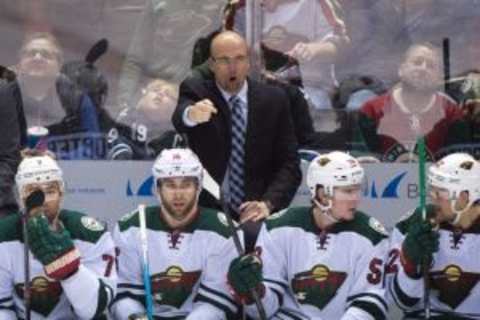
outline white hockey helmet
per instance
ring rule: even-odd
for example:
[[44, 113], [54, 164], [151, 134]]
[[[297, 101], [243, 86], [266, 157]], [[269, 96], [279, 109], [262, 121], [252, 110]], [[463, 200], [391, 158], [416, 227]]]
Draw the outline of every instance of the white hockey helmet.
[[162, 151], [153, 164], [152, 171], [156, 183], [160, 179], [178, 177], [192, 177], [196, 178], [201, 189], [203, 178], [203, 168], [201, 162], [194, 152], [189, 149], [179, 148], [175, 148], [171, 149], [166, 149]]
[[307, 171], [306, 182], [310, 190], [312, 199], [316, 197], [316, 190], [319, 185], [323, 186], [326, 195], [333, 197], [333, 192], [335, 187], [348, 186], [362, 183], [364, 176], [364, 171], [357, 159], [346, 153], [338, 151], [334, 151], [329, 153], [320, 155], [313, 159], [310, 164]]
[[21, 196], [25, 186], [32, 184], [38, 184], [52, 182], [58, 182], [61, 190], [63, 190], [64, 184], [62, 171], [55, 160], [51, 156], [44, 155], [38, 156], [28, 157], [22, 160], [18, 167], [15, 179], [18, 191]]
[[480, 163], [467, 153], [455, 153], [444, 157], [431, 166], [430, 166], [428, 174], [428, 184], [432, 186], [447, 190], [449, 194], [449, 199], [456, 200], [462, 191], [468, 191], [469, 195], [469, 206], [474, 202], [480, 199]]

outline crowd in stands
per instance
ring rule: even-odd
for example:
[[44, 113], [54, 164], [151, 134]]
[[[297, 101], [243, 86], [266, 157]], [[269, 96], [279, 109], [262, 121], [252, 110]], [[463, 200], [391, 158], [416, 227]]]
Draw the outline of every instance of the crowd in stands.
[[[185, 139], [175, 134], [169, 120], [176, 102], [180, 82], [192, 75], [208, 76], [211, 38], [222, 30], [234, 30], [247, 37], [251, 62], [251, 77], [283, 87], [290, 99], [291, 113], [300, 148], [320, 150], [341, 149], [359, 155], [369, 154], [381, 161], [412, 161], [415, 148], [411, 141], [420, 134], [426, 135], [430, 159], [435, 159], [454, 150], [467, 150], [477, 157], [476, 98], [478, 81], [472, 80], [477, 72], [480, 47], [474, 33], [479, 24], [479, 9], [476, 1], [416, 1], [364, 0], [356, 1], [334, 0], [324, 1], [302, 0], [295, 1], [267, 0], [252, 5], [245, 1], [210, 0], [202, 2], [142, 0], [64, 2], [45, 0], [37, 1], [2, 2], [2, 20], [0, 32], [4, 41], [0, 55], [1, 64], [17, 74], [28, 128], [41, 126], [50, 130], [44, 144], [61, 159], [152, 159], [166, 146], [186, 145]], [[108, 48], [92, 68], [71, 65], [71, 61], [82, 61], [90, 49], [101, 39], [108, 40]], [[431, 48], [418, 54], [426, 60], [425, 67], [435, 69], [429, 78], [421, 74], [424, 67], [411, 62], [412, 45]], [[84, 110], [89, 104], [93, 111], [94, 126], [82, 125], [72, 109]], [[427, 82], [443, 106], [431, 99], [425, 88], [412, 88], [407, 82], [413, 78]], [[85, 73], [74, 79], [66, 80], [65, 73]], [[412, 130], [402, 130], [407, 123]], [[395, 106], [387, 107], [391, 98]]]

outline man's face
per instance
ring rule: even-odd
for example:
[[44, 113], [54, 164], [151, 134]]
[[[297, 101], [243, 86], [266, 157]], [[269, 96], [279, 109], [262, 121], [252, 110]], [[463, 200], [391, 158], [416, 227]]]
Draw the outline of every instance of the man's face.
[[333, 196], [332, 205], [332, 214], [336, 219], [344, 221], [349, 221], [354, 219], [356, 211], [360, 202], [361, 196], [361, 185], [350, 185], [352, 186], [339, 187], [335, 187]]
[[43, 205], [37, 208], [31, 209], [30, 216], [38, 214], [43, 213], [51, 223], [57, 217], [60, 210], [60, 205], [63, 197], [63, 193], [60, 187], [59, 183], [54, 181], [55, 182], [41, 183], [36, 183], [27, 185], [24, 189], [22, 199], [25, 202], [29, 195], [37, 190], [42, 190], [45, 196], [45, 200]]
[[139, 101], [136, 108], [147, 116], [151, 121], [160, 122], [170, 121], [171, 116], [177, 103], [178, 93], [175, 85], [161, 81], [152, 81], [142, 92], [142, 96]]
[[244, 40], [238, 37], [223, 37], [220, 39], [215, 39], [212, 45], [210, 61], [210, 67], [214, 74], [216, 81], [221, 88], [231, 94], [235, 94], [240, 91], [248, 74], [250, 66], [247, 47], [247, 46]]
[[161, 200], [162, 209], [164, 209], [165, 213], [178, 222], [181, 222], [188, 219], [195, 213], [197, 204], [197, 194], [198, 186], [197, 179], [192, 177], [179, 177], [175, 178], [168, 178], [162, 179], [160, 185], [157, 186], [157, 191]]
[[21, 75], [37, 78], [53, 78], [57, 76], [60, 66], [60, 60], [58, 48], [47, 39], [39, 38], [40, 39], [35, 39], [26, 44], [22, 49], [20, 53], [20, 58], [18, 68]]
[[402, 65], [400, 66], [399, 73], [403, 86], [408, 89], [423, 92], [431, 92], [435, 90], [440, 83], [441, 77], [441, 71], [440, 60], [438, 54], [430, 48], [422, 46], [418, 46], [411, 49]]

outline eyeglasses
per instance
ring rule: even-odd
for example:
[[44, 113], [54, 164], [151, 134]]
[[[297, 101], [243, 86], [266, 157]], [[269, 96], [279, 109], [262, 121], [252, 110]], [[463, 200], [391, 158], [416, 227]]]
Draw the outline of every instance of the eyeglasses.
[[57, 59], [57, 55], [58, 56], [56, 52], [47, 50], [45, 49], [32, 49], [28, 50], [23, 50], [20, 54], [24, 57], [30, 58], [34, 58], [37, 54], [41, 56], [41, 57], [45, 59], [52, 60]]
[[233, 64], [242, 64], [247, 62], [248, 61], [248, 57], [243, 55], [241, 56], [237, 56], [232, 58], [228, 57], [217, 57], [219, 58], [212, 57], [212, 60], [219, 65], [226, 66]]

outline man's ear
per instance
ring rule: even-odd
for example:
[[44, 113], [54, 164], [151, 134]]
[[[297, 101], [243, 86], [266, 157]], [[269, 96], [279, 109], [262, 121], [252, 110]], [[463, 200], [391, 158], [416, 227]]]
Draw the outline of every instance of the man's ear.
[[207, 61], [209, 69], [210, 69], [210, 71], [214, 72], [214, 62], [212, 57], [209, 57]]

